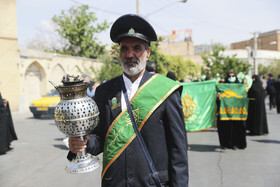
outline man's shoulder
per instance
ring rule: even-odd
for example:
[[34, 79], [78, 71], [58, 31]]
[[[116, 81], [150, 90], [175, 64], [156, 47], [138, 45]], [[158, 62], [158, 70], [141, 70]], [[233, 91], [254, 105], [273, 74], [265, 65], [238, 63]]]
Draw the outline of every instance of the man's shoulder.
[[112, 79], [103, 81], [98, 87], [100, 89], [106, 89], [110, 88], [121, 80], [122, 75], [119, 76]]

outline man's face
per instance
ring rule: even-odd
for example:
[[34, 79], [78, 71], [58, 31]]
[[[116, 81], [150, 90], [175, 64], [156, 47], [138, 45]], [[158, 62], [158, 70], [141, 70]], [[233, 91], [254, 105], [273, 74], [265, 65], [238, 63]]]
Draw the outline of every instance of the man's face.
[[125, 73], [130, 76], [134, 76], [145, 70], [147, 60], [148, 60], [150, 53], [150, 49], [145, 49], [146, 42], [142, 40], [136, 38], [132, 38], [128, 37], [129, 38], [124, 38], [120, 43], [120, 55], [122, 66], [124, 73]]

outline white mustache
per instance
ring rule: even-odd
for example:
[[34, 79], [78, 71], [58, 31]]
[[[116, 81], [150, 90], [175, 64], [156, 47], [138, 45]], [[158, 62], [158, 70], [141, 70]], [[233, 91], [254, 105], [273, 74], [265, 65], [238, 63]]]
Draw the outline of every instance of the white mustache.
[[133, 62], [134, 63], [139, 63], [139, 60], [135, 58], [126, 58], [125, 60], [124, 58], [124, 63], [129, 63]]

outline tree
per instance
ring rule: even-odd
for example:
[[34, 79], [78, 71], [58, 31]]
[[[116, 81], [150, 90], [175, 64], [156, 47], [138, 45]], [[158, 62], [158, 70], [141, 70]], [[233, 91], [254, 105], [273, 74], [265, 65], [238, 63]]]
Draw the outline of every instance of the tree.
[[212, 51], [211, 53], [206, 55], [202, 55], [202, 58], [206, 66], [207, 67], [202, 69], [202, 73], [207, 74], [207, 76], [212, 77], [216, 77], [217, 74], [219, 74], [223, 77], [225, 77], [228, 72], [232, 71], [235, 73], [243, 72], [243, 73], [247, 74], [249, 70], [250, 64], [234, 57], [236, 57], [236, 55], [231, 56], [224, 56], [221, 54], [225, 49], [226, 48], [220, 45], [213, 45], [212, 47]]
[[259, 75], [268, 75], [270, 73], [272, 74], [274, 78], [278, 78], [278, 76], [280, 73], [280, 60], [274, 60], [273, 62], [266, 66], [265, 66], [261, 64], [258, 65], [258, 71]]
[[108, 23], [105, 21], [100, 24], [95, 23], [97, 20], [94, 13], [88, 11], [89, 7], [86, 5], [81, 5], [76, 8], [72, 7], [67, 11], [69, 12], [62, 11], [60, 16], [55, 15], [52, 19], [54, 23], [56, 23], [57, 27], [55, 30], [64, 38], [68, 41], [68, 45], [67, 43], [62, 50], [58, 50], [55, 52], [68, 55], [84, 57], [89, 58], [96, 58], [100, 55], [105, 53], [105, 46], [98, 42], [97, 34], [105, 30], [109, 27]]
[[210, 54], [202, 55], [202, 58], [206, 66], [207, 67], [202, 69], [202, 73], [205, 74], [210, 77], [216, 77], [217, 74], [219, 74], [223, 77], [225, 77], [228, 72], [232, 71], [237, 74], [237, 73], [242, 72], [246, 74], [247, 74], [250, 66], [248, 63], [236, 58], [235, 59], [236, 55], [231, 56], [231, 57], [222, 55], [221, 52], [225, 50], [225, 47], [224, 47], [220, 45], [213, 45], [212, 47], [212, 51]]
[[169, 66], [169, 62], [166, 60], [166, 56], [162, 53], [160, 52], [158, 47], [159, 45], [159, 41], [161, 41], [161, 39], [160, 39], [156, 42], [152, 42], [150, 46], [151, 52], [151, 54], [149, 58], [149, 61], [156, 63], [156, 69], [157, 73], [160, 73], [166, 75], [167, 71], [167, 67]]
[[[169, 63], [167, 64], [169, 64], [165, 70], [167, 72], [167, 71], [171, 71], [175, 73], [177, 80], [185, 79], [187, 75], [189, 76], [196, 77], [198, 73], [200, 70], [200, 66], [196, 64], [190, 60], [184, 60], [182, 56], [167, 56], [167, 60]], [[166, 73], [164, 74], [165, 76], [166, 74]]]

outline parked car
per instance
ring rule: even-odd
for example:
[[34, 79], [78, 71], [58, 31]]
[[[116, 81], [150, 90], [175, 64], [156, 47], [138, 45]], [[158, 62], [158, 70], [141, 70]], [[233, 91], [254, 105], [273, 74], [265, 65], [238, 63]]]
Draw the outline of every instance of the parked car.
[[32, 101], [30, 107], [29, 107], [31, 112], [33, 113], [34, 118], [40, 118], [42, 114], [43, 115], [54, 115], [54, 111], [56, 106], [60, 101], [60, 95], [58, 91], [56, 90], [51, 90], [44, 96], [43, 96], [39, 99]]

